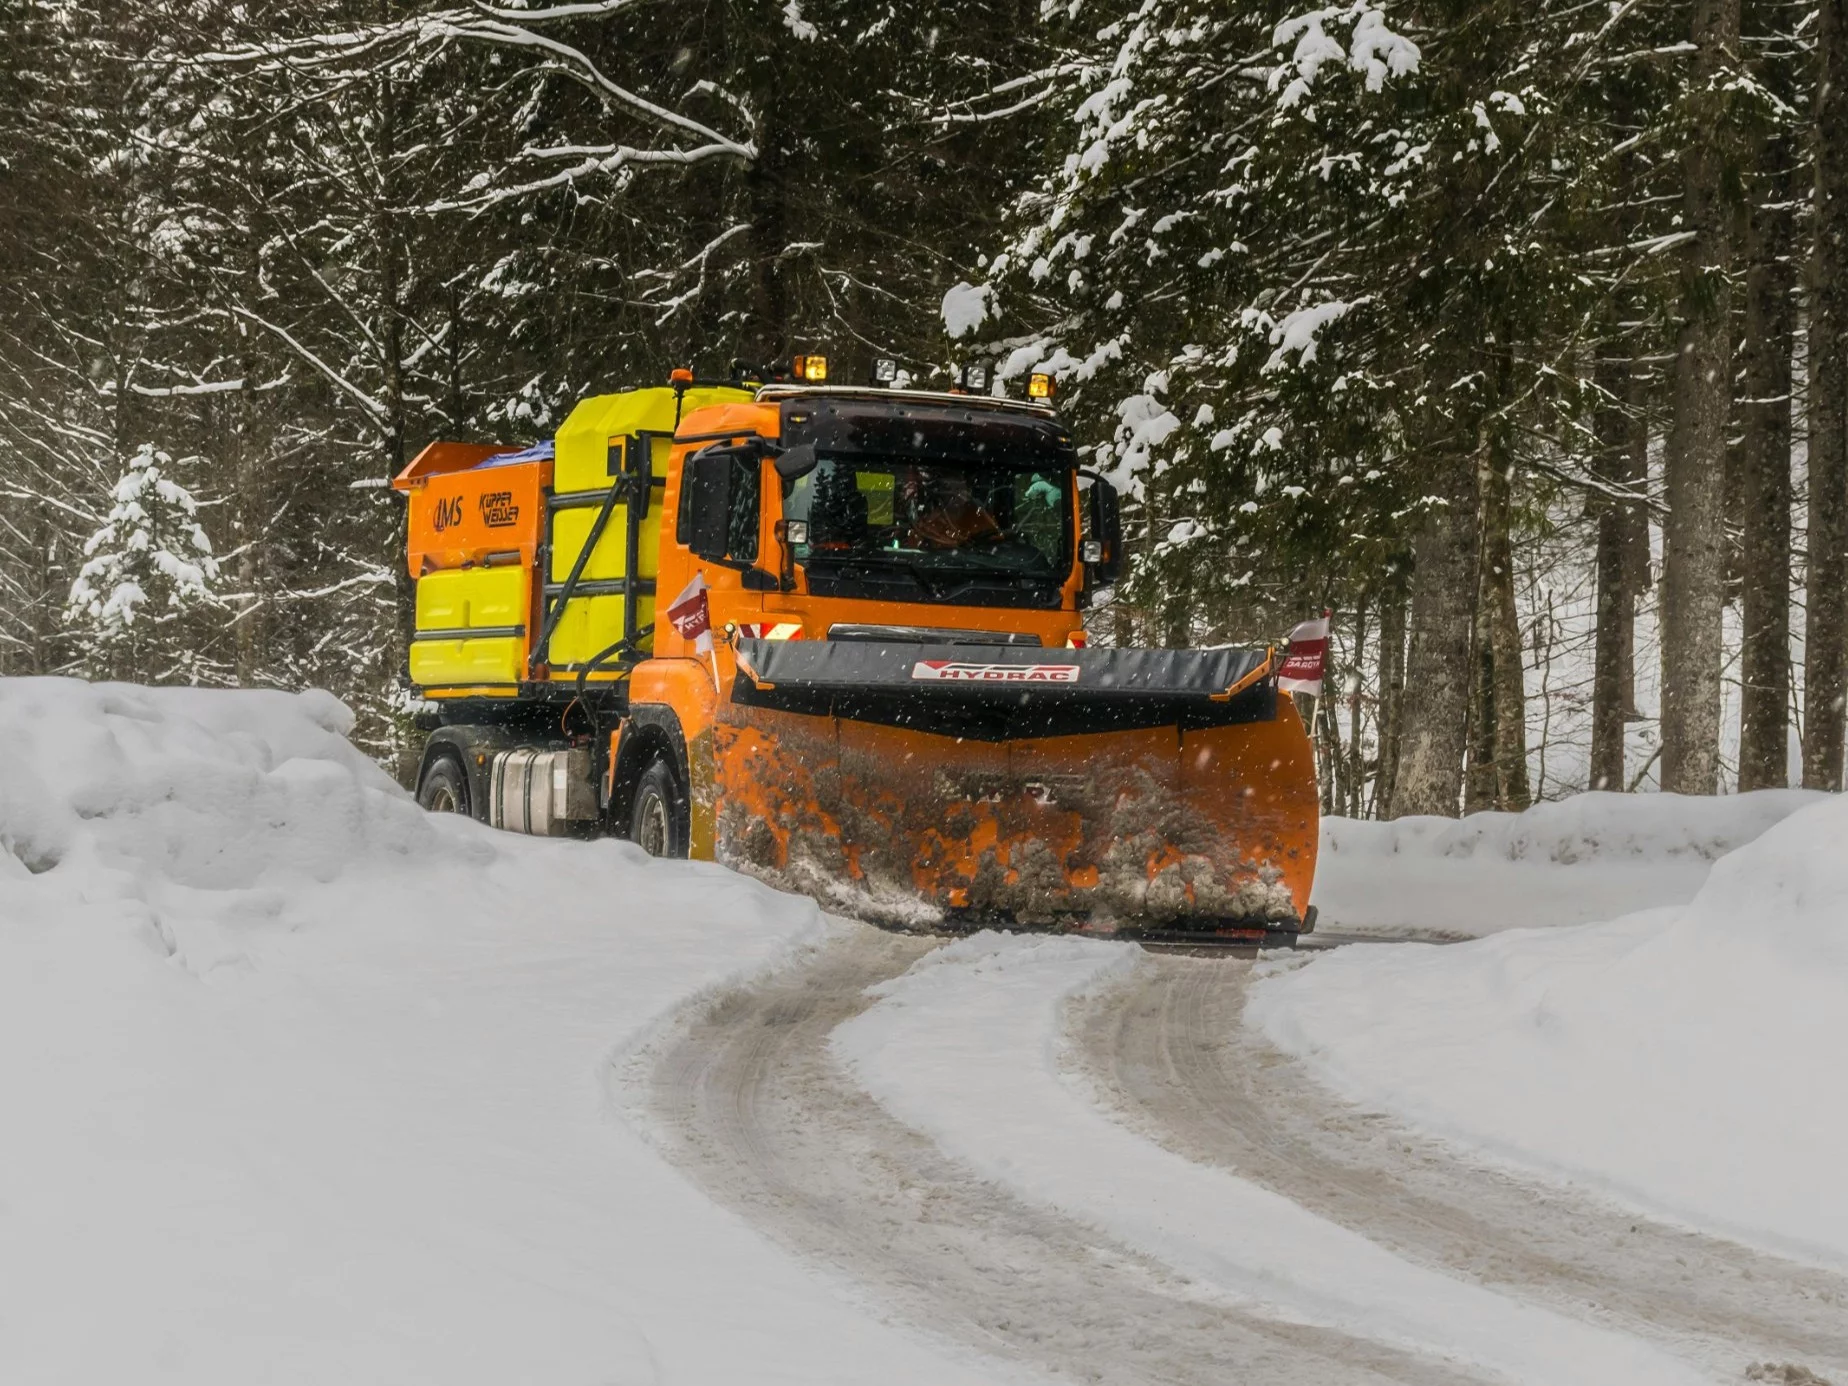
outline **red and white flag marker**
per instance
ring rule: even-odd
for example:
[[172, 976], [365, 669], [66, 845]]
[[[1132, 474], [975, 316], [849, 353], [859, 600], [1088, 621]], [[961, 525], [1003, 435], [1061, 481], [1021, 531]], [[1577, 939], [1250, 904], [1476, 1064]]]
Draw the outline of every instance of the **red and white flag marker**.
[[692, 641], [696, 652], [707, 654], [711, 660], [715, 692], [719, 691], [721, 682], [712, 630], [707, 585], [702, 574], [696, 573], [693, 578], [669, 606], [666, 612], [667, 618], [681, 636]]
[[1290, 633], [1287, 650], [1278, 675], [1278, 686], [1281, 691], [1321, 696], [1322, 691], [1330, 627], [1330, 613], [1325, 611], [1322, 617], [1300, 623]]
[[668, 607], [666, 613], [668, 619], [682, 637], [693, 641], [697, 653], [712, 653], [714, 648], [707, 585], [702, 574], [696, 573], [694, 577]]

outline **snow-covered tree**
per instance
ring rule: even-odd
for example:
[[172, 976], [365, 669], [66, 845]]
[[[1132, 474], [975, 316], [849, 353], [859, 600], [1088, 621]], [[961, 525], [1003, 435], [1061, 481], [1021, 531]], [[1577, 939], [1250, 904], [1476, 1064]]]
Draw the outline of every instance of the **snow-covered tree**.
[[[431, 437], [525, 441], [548, 432], [577, 397], [691, 364], [710, 373], [825, 348], [842, 380], [889, 355], [920, 385], [985, 361], [1017, 392], [1026, 371], [1051, 368], [1087, 461], [1128, 491], [1132, 568], [1097, 621], [1099, 638], [1162, 644], [1263, 640], [1326, 604], [1356, 661], [1342, 727], [1317, 719], [1331, 806], [1446, 810], [1522, 798], [1523, 712], [1559, 681], [1534, 677], [1536, 563], [1579, 565], [1556, 590], [1598, 589], [1589, 783], [1626, 787], [1658, 762], [1647, 722], [1653, 525], [1669, 506], [1658, 459], [1687, 391], [1671, 391], [1679, 324], [1713, 292], [1734, 304], [1723, 533], [1681, 552], [1726, 556], [1742, 589], [1743, 784], [1783, 784], [1789, 729], [1800, 726], [1817, 784], [1839, 780], [1843, 520], [1835, 359], [1795, 360], [1793, 343], [1829, 344], [1830, 277], [1800, 272], [1840, 251], [1834, 105], [1817, 104], [1819, 75], [1844, 47], [1839, 5], [1751, 0], [1713, 46], [1689, 4], [1585, 5], [1574, 0], [1004, 0], [1000, 2], [547, 0], [149, 0], [134, 6], [19, 0], [0, 12], [0, 425], [0, 674], [95, 667], [93, 614], [67, 626], [63, 610], [123, 458], [157, 437], [211, 506], [223, 617], [193, 629], [151, 597], [118, 632], [148, 637], [146, 676], [194, 677], [161, 653], [196, 646], [240, 683], [330, 687], [359, 712], [358, 740], [388, 761], [408, 740], [395, 710], [409, 585], [388, 476]], [[1704, 573], [1698, 622], [1702, 705], [1712, 708], [1713, 572]], [[1724, 155], [1696, 237], [1684, 195]], [[1806, 662], [1788, 659], [1791, 611], [1812, 622]], [[1789, 462], [1810, 430], [1809, 493]], [[1531, 783], [1560, 786], [1557, 758]]]
[[84, 560], [71, 587], [65, 618], [79, 637], [83, 670], [91, 676], [194, 683], [216, 681], [219, 675], [196, 617], [219, 605], [214, 589], [221, 573], [209, 539], [199, 521], [199, 502], [177, 476], [182, 464], [146, 442], [129, 458], [108, 497], [108, 512], [83, 547]]

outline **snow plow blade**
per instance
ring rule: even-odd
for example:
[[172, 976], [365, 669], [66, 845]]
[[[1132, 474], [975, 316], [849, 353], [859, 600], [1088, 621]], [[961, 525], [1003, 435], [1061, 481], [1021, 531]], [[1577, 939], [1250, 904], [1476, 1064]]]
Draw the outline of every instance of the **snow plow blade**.
[[1111, 932], [1180, 931], [1237, 938], [1294, 934], [1305, 927], [1319, 829], [1313, 752], [1290, 700], [1278, 695], [1269, 651], [1057, 650], [1021, 646], [739, 640], [737, 673], [714, 725], [712, 802], [695, 806], [695, 838], [709, 832], [717, 860], [881, 924], [923, 927], [1009, 925]]

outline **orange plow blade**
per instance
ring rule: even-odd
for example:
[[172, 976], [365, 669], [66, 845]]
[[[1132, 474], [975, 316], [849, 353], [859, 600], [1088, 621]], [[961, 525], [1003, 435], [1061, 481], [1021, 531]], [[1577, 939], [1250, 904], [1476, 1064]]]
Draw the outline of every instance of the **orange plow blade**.
[[1313, 754], [1292, 703], [1277, 693], [1267, 652], [1114, 651], [740, 641], [737, 682], [714, 727], [710, 821], [715, 858], [840, 910], [883, 923], [924, 927], [1006, 925], [1116, 932], [1287, 935], [1305, 929], [1319, 832]]

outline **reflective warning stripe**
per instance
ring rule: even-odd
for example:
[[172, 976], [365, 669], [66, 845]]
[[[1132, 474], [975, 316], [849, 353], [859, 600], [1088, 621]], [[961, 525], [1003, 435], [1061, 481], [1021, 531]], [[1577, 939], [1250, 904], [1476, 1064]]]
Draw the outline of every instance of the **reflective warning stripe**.
[[740, 623], [738, 628], [741, 634], [748, 638], [772, 640], [790, 640], [801, 639], [803, 627], [800, 622], [787, 622], [777, 623], [760, 622], [756, 623]]

